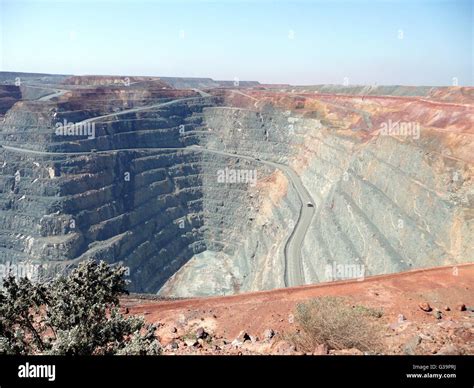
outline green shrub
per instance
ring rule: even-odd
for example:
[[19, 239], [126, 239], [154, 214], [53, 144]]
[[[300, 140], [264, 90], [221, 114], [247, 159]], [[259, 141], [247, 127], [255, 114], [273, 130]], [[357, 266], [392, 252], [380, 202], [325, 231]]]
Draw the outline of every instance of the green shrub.
[[3, 288], [0, 292], [0, 354], [44, 354], [67, 355], [118, 354], [158, 354], [161, 348], [154, 334], [156, 328], [152, 325], [146, 325], [143, 317], [125, 317], [119, 311], [119, 295], [127, 293], [124, 276], [126, 269], [122, 267], [112, 267], [105, 263], [89, 260], [81, 263], [66, 276], [59, 277], [47, 284], [35, 284], [26, 278], [16, 279], [10, 275], [3, 281]]

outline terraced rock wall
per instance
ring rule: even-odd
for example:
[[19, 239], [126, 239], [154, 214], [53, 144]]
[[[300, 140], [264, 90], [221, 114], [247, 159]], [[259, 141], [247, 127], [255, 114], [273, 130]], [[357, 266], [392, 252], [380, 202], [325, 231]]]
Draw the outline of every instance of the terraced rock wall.
[[[195, 98], [196, 93], [173, 91], [164, 98], [135, 93], [121, 94], [99, 90], [96, 94], [77, 91], [59, 101], [22, 101], [9, 111], [2, 125], [1, 140], [5, 147], [0, 150], [1, 176], [2, 248], [0, 252], [0, 263], [23, 262], [41, 263], [47, 277], [86, 258], [102, 259], [111, 262], [120, 262], [130, 268], [131, 290], [141, 292], [155, 292], [192, 257], [206, 251], [223, 258], [225, 265], [219, 260], [213, 261], [213, 266], [222, 270], [211, 270], [215, 288], [210, 288], [205, 279], [196, 281], [195, 290], [176, 290], [177, 294], [234, 292], [257, 287], [264, 283], [271, 287], [281, 284], [281, 276], [272, 276], [283, 267], [274, 268], [273, 260], [265, 276], [259, 270], [263, 261], [274, 255], [283, 261], [281, 246], [263, 242], [279, 232], [283, 241], [288, 230], [281, 231], [271, 212], [265, 215], [257, 214], [258, 206], [278, 207], [280, 212], [294, 213], [277, 203], [262, 201], [258, 191], [266, 190], [260, 179], [276, 180], [278, 185], [285, 185], [285, 177], [271, 169], [232, 156], [214, 154], [186, 148], [202, 141], [203, 110], [216, 103], [211, 99]], [[54, 123], [75, 122], [109, 114], [94, 122], [94, 137], [57, 135]], [[218, 171], [226, 168], [254, 171], [258, 178], [255, 184], [217, 182]], [[147, 105], [157, 105], [150, 109], [133, 111], [133, 107], [144, 105], [143, 98], [148, 98]], [[120, 114], [125, 109], [132, 109], [131, 113]], [[253, 235], [266, 236], [256, 240]]]
[[[474, 221], [472, 110], [469, 104], [425, 101], [412, 97], [359, 97], [252, 90], [215, 90], [210, 93], [194, 90], [163, 89], [163, 85], [149, 80], [134, 80], [143, 84], [124, 88], [114, 84], [88, 87], [79, 80], [64, 93], [51, 99], [18, 101], [6, 111], [0, 130], [0, 263], [40, 263], [47, 277], [88, 257], [128, 265], [131, 290], [173, 296], [213, 295], [285, 287], [285, 270], [297, 260], [301, 260], [303, 284], [334, 280], [333, 266], [360, 266], [364, 276], [446, 264], [474, 261], [473, 249]], [[309, 192], [315, 211], [304, 236], [300, 257], [288, 257], [285, 250], [303, 208], [295, 186], [282, 167], [289, 166]], [[92, 136], [58, 134], [56, 125], [67, 123], [94, 124]], [[392, 121], [418, 124], [419, 133], [403, 134], [383, 133], [382, 128]], [[244, 180], [231, 180], [231, 172], [244, 174]], [[443, 95], [455, 96], [452, 91], [443, 91]]]

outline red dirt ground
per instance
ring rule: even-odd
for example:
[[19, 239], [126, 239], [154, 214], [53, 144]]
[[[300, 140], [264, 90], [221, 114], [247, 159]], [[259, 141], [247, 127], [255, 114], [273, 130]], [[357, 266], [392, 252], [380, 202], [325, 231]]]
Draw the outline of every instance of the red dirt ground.
[[[344, 281], [284, 289], [243, 294], [231, 296], [188, 299], [168, 301], [143, 300], [132, 296], [123, 300], [122, 305], [129, 308], [131, 314], [144, 315], [147, 322], [162, 323], [163, 327], [178, 326], [184, 322], [201, 321], [203, 326], [209, 327], [214, 334], [227, 338], [234, 338], [243, 330], [253, 335], [260, 335], [266, 329], [271, 328], [278, 332], [283, 332], [293, 327], [292, 314], [297, 303], [309, 299], [328, 295], [348, 297], [353, 303], [375, 308], [381, 308], [384, 312], [383, 318], [387, 323], [396, 322], [399, 314], [403, 314], [408, 321], [421, 325], [437, 322], [436, 317], [421, 310], [417, 305], [426, 300], [432, 307], [443, 311], [443, 320], [466, 320], [471, 312], [460, 312], [456, 307], [460, 302], [469, 307], [474, 305], [474, 263], [461, 265], [409, 271], [402, 273], [369, 277], [362, 281]], [[449, 306], [451, 311], [445, 311], [445, 306]]]

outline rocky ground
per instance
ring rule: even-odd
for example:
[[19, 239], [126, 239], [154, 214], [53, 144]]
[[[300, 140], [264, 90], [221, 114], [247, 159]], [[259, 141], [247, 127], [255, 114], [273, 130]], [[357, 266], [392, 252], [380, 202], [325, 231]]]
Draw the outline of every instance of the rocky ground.
[[[296, 304], [309, 299], [328, 295], [344, 297], [349, 304], [366, 306], [383, 312], [377, 320], [382, 329], [384, 351], [375, 353], [409, 355], [417, 354], [432, 355], [474, 354], [474, 265], [448, 267], [368, 278], [363, 281], [341, 282], [224, 297], [156, 301], [132, 296], [121, 301], [125, 310], [132, 314], [143, 315], [148, 322], [156, 324], [164, 355], [184, 354], [235, 355], [261, 354], [266, 355], [288, 355], [309, 354], [295, 347], [289, 339], [289, 334], [300, 330], [293, 314]], [[373, 354], [355, 348], [334, 350], [320, 343], [310, 354], [321, 355]]]

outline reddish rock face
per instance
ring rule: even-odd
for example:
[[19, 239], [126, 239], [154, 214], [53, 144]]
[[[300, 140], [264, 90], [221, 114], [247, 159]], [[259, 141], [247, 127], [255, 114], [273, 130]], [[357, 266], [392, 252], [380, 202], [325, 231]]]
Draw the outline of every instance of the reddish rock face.
[[327, 346], [328, 345], [322, 344], [316, 347], [312, 354], [315, 355], [327, 355], [329, 352], [329, 350]]

